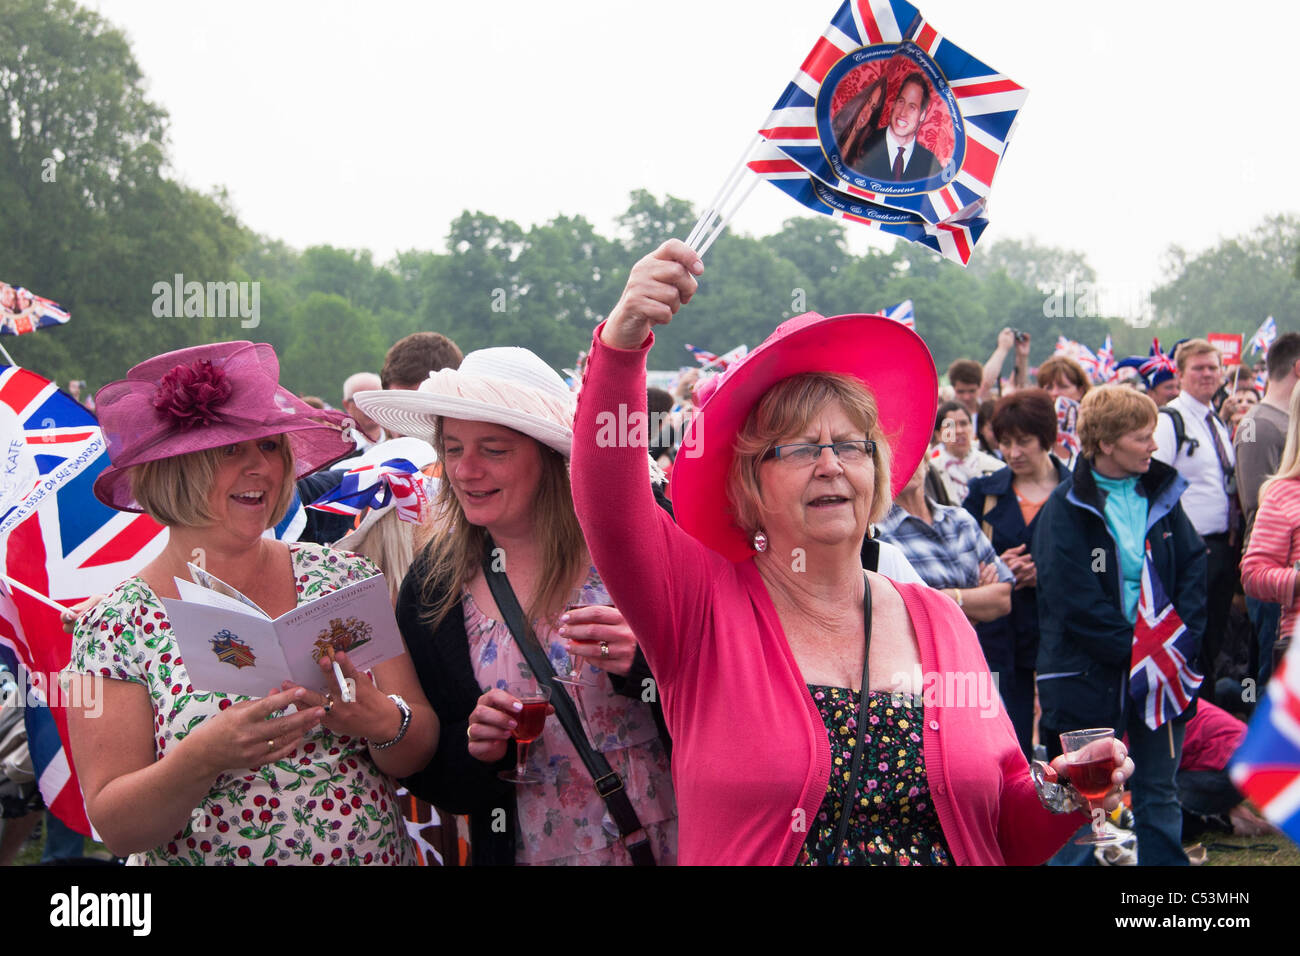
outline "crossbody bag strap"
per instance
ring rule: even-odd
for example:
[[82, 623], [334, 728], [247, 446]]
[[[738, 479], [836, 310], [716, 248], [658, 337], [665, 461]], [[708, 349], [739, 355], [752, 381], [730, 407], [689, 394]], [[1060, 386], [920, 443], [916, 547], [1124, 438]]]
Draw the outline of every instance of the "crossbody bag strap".
[[838, 858], [845, 852], [848, 826], [857, 801], [857, 793], [864, 748], [864, 718], [866, 714], [869, 689], [869, 655], [872, 632], [872, 603], [870, 579], [864, 575], [865, 581], [864, 608], [864, 661], [856, 724], [856, 741], [851, 762], [849, 787], [842, 805], [837, 831], [835, 849]]
[[623, 780], [611, 767], [604, 755], [591, 747], [574, 704], [563, 685], [553, 682], [553, 669], [528, 623], [504, 571], [495, 568], [491, 557], [493, 545], [489, 537], [485, 551], [483, 570], [487, 583], [506, 625], [532, 671], [536, 681], [551, 688], [551, 702], [562, 726], [580, 756], [620, 833], [634, 864], [640, 866], [655, 865], [649, 841], [624, 788]]

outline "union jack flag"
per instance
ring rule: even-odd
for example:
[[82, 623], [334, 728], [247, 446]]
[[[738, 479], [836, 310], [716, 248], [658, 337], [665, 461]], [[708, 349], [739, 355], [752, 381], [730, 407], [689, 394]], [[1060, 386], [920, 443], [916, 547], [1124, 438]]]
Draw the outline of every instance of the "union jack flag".
[[1113, 349], [1111, 336], [1108, 334], [1103, 345], [1097, 352], [1097, 375], [1095, 380], [1100, 383], [1107, 383], [1113, 381], [1118, 371]]
[[367, 509], [385, 508], [392, 501], [400, 520], [416, 523], [420, 522], [427, 500], [424, 477], [414, 463], [402, 458], [393, 458], [378, 464], [363, 465], [346, 471], [336, 487], [307, 506], [338, 515], [358, 515]]
[[916, 326], [913, 301], [909, 299], [899, 304], [883, 310], [878, 314], [899, 322], [915, 332]]
[[1097, 356], [1086, 346], [1081, 343], [1059, 335], [1053, 355], [1064, 355], [1076, 361], [1080, 365], [1093, 381], [1097, 381], [1100, 362]]
[[1131, 658], [1129, 696], [1142, 711], [1145, 722], [1153, 730], [1182, 713], [1190, 703], [1203, 680], [1189, 662], [1195, 651], [1190, 634], [1166, 593], [1155, 569], [1148, 542], [1143, 566]]
[[1234, 755], [1229, 768], [1230, 777], [1239, 790], [1253, 801], [1270, 821], [1281, 828], [1293, 841], [1300, 842], [1300, 668], [1296, 660], [1298, 643], [1293, 641], [1292, 646], [1257, 706], [1245, 739]]
[[40, 328], [67, 323], [71, 315], [50, 299], [35, 295], [24, 288], [11, 286], [0, 281], [0, 334], [17, 335], [33, 332]]
[[1159, 383], [1155, 379], [1165, 379], [1177, 376], [1177, 368], [1172, 355], [1177, 346], [1168, 355], [1162, 351], [1158, 338], [1154, 338], [1148, 357], [1129, 357], [1117, 363], [1117, 367], [1135, 367], [1149, 389]]
[[[910, 211], [932, 225], [960, 218], [959, 212], [986, 198], [1028, 92], [943, 37], [906, 0], [845, 0], [774, 106], [760, 134], [816, 178], [836, 189], [871, 202]], [[832, 129], [831, 92], [848, 73], [862, 65], [890, 59], [896, 55], [911, 59], [925, 76], [950, 115], [955, 132], [953, 153], [941, 175], [919, 183], [879, 183], [844, 164]]]
[[1255, 376], [1254, 383], [1255, 390], [1262, 396], [1266, 393], [1268, 381], [1267, 371], [1261, 371]]
[[[0, 537], [5, 537], [3, 573], [66, 607], [97, 593], [106, 593], [160, 553], [167, 539], [164, 529], [146, 515], [114, 511], [95, 499], [90, 488], [107, 463], [103, 437], [93, 415], [43, 377], [14, 366], [0, 366], [0, 443], [5, 447], [4, 474], [0, 481]], [[33, 689], [68, 665], [72, 639], [62, 631], [56, 611], [18, 589], [6, 591], [0, 606], [0, 639], [13, 648], [33, 679]], [[76, 777], [65, 749], [67, 724], [64, 709], [58, 705], [45, 712], [59, 742], [47, 736], [40, 749], [32, 748], [46, 804], [69, 826], [89, 834]]]
[[703, 369], [715, 368], [723, 370], [747, 354], [747, 346], [743, 344], [732, 349], [720, 356], [706, 350], [687, 344], [686, 349], [692, 352]]
[[834, 189], [817, 179], [810, 177], [806, 169], [767, 143], [762, 143], [752, 154], [747, 164], [749, 169], [810, 209], [832, 217], [867, 225], [880, 231], [923, 245], [946, 258], [964, 265], [968, 263], [976, 243], [988, 225], [988, 220], [983, 217], [983, 201], [979, 200], [947, 222], [931, 224], [916, 214], [874, 203]]
[[707, 368], [716, 364], [720, 361], [720, 357], [716, 354], [704, 349], [686, 343], [685, 347], [696, 359], [702, 366]]
[[1261, 350], [1266, 357], [1269, 348], [1279, 335], [1274, 318], [1269, 315], [1253, 335], [1250, 342], [1252, 355]]

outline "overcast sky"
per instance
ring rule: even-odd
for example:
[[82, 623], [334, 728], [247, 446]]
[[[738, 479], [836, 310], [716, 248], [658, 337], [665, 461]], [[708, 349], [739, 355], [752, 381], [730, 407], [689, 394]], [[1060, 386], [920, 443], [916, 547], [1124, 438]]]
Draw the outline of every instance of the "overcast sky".
[[[657, 3], [575, 0], [476, 3], [89, 0], [91, 6], [127, 33], [153, 99], [170, 113], [173, 174], [199, 190], [224, 185], [245, 224], [300, 248], [321, 243], [371, 249], [380, 261], [401, 248], [441, 249], [450, 220], [467, 207], [531, 225], [561, 214], [582, 214], [608, 234], [634, 187], [707, 203], [837, 8], [836, 0], [661, 0]], [[1211, 7], [1145, 0], [1072, 3], [1031, 0], [929, 0], [916, 5], [939, 32], [1030, 90], [1027, 104], [992, 193], [986, 243], [1009, 236], [1082, 250], [1112, 291], [1158, 284], [1168, 244], [1200, 249], [1249, 229], [1267, 215], [1300, 209], [1289, 166], [1300, 154], [1300, 126], [1293, 119], [1293, 39], [1300, 31], [1300, 5], [1243, 1]], [[761, 184], [738, 215], [732, 229], [760, 236], [775, 231], [788, 217], [811, 214], [770, 186]], [[850, 224], [856, 250], [896, 241]]]

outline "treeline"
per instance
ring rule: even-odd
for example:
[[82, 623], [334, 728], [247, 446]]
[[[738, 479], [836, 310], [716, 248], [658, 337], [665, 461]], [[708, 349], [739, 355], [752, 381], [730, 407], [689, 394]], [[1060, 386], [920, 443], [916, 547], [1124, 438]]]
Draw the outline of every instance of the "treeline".
[[[465, 212], [449, 227], [444, 251], [407, 251], [378, 264], [369, 252], [320, 246], [298, 251], [241, 225], [223, 193], [199, 194], [166, 175], [166, 115], [143, 94], [144, 79], [123, 36], [98, 16], [66, 0], [8, 0], [0, 53], [0, 179], [0, 278], [57, 300], [74, 314], [70, 325], [2, 342], [19, 362], [60, 381], [81, 377], [96, 388], [149, 355], [202, 342], [246, 338], [275, 345], [288, 387], [338, 403], [341, 381], [354, 370], [378, 370], [388, 345], [414, 330], [442, 331], [468, 350], [505, 343], [530, 347], [556, 368], [570, 366], [602, 315], [615, 304], [631, 263], [670, 236], [685, 237], [698, 212], [686, 201], [635, 191], [614, 235], [604, 236], [582, 216], [562, 216], [531, 228], [478, 212]], [[1096, 348], [1111, 331], [1118, 353], [1145, 352], [1153, 331], [1099, 315], [1107, 297], [1087, 293], [1096, 276], [1081, 254], [1009, 239], [979, 247], [968, 270], [911, 245], [859, 256], [847, 252], [844, 225], [827, 218], [794, 218], [773, 236], [724, 235], [709, 252], [701, 290], [684, 320], [662, 331], [650, 363], [658, 368], [689, 364], [686, 341], [719, 353], [739, 344], [757, 345], [781, 319], [808, 309], [828, 314], [875, 310], [911, 298], [920, 330], [941, 370], [956, 356], [986, 357], [1004, 324], [1032, 333], [1034, 364], [1049, 355], [1059, 333]], [[1249, 235], [1196, 255], [1172, 247], [1166, 282], [1152, 295], [1162, 341], [1213, 330], [1250, 334], [1267, 313], [1291, 329], [1300, 317], [1300, 219], [1277, 215]], [[256, 314], [196, 317], [157, 290], [179, 274], [185, 283], [256, 283]]]

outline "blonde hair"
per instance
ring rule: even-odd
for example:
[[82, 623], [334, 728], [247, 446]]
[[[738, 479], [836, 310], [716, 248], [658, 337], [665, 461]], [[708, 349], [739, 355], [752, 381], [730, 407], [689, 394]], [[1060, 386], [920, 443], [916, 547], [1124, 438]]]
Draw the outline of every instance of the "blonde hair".
[[395, 507], [375, 521], [351, 550], [372, 560], [385, 575], [390, 593], [390, 600], [395, 604], [403, 580], [413, 561], [416, 550], [417, 524], [401, 520]]
[[1174, 357], [1175, 364], [1180, 375], [1184, 372], [1187, 360], [1198, 355], [1212, 353], [1221, 358], [1221, 354], [1217, 348], [1206, 340], [1199, 338], [1191, 338], [1177, 346]]
[[1083, 368], [1076, 360], [1065, 355], [1054, 355], [1042, 363], [1037, 370], [1037, 383], [1040, 388], [1049, 389], [1059, 378], [1081, 390], [1083, 396], [1087, 395], [1092, 387], [1091, 379]]
[[[576, 580], [589, 568], [589, 557], [572, 501], [567, 462], [560, 453], [520, 433], [535, 449], [541, 460], [541, 474], [533, 507], [534, 522], [533, 537], [542, 545], [533, 599], [525, 611], [529, 621], [551, 617], [561, 609]], [[445, 474], [434, 503], [434, 533], [423, 551], [427, 559], [427, 571], [419, 583], [426, 622], [435, 628], [461, 600], [461, 592], [480, 572], [488, 538], [488, 529], [470, 524]], [[446, 461], [441, 416], [435, 424], [434, 443], [440, 460]], [[435, 603], [440, 586], [447, 589]]]
[[1114, 443], [1130, 432], [1155, 424], [1158, 416], [1157, 406], [1148, 395], [1120, 385], [1104, 385], [1089, 391], [1080, 406], [1077, 428], [1082, 454], [1089, 459], [1094, 459], [1099, 452], [1101, 443]]
[[784, 438], [798, 433], [816, 415], [829, 405], [838, 404], [853, 424], [876, 444], [872, 457], [875, 476], [874, 490], [869, 519], [873, 523], [881, 520], [890, 508], [890, 446], [880, 426], [876, 402], [870, 390], [858, 379], [846, 375], [830, 373], [806, 373], [784, 379], [768, 390], [750, 412], [735, 441], [735, 454], [728, 474], [727, 493], [734, 521], [748, 537], [760, 528], [761, 495], [758, 477], [759, 467], [765, 455]]
[[[130, 470], [131, 493], [144, 512], [164, 526], [204, 527], [215, 523], [209, 500], [217, 471], [223, 459], [226, 445], [142, 463]], [[287, 435], [264, 436], [275, 439], [284, 467], [282, 482], [266, 528], [274, 527], [286, 514], [294, 494], [296, 467], [291, 445]]]
[[1261, 484], [1257, 500], [1262, 504], [1268, 491], [1276, 481], [1300, 477], [1300, 416], [1300, 387], [1293, 391], [1289, 404], [1289, 417], [1288, 430], [1283, 452], [1277, 471]]

